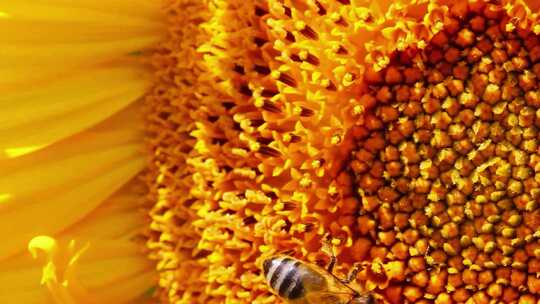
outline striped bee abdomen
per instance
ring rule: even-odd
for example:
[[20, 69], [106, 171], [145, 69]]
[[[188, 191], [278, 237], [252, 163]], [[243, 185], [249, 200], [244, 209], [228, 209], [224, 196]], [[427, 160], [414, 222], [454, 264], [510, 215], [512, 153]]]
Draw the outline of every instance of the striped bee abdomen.
[[304, 287], [302, 281], [302, 277], [303, 273], [299, 267], [302, 262], [286, 257], [273, 257], [264, 261], [263, 267], [266, 280], [272, 289], [283, 298], [289, 299], [293, 300], [302, 297], [304, 293]]

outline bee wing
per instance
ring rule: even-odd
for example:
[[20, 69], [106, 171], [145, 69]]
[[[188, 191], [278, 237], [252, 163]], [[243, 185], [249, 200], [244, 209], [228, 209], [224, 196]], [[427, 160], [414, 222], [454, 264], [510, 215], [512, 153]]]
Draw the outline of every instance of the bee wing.
[[353, 295], [352, 293], [340, 293], [325, 291], [311, 291], [306, 294], [307, 303], [312, 304], [335, 304], [348, 303], [351, 299]]

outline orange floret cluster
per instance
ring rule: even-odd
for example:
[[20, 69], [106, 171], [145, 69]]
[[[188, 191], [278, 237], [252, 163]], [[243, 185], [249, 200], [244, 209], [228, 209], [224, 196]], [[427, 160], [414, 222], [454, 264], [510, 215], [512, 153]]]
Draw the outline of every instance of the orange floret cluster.
[[540, 91], [536, 80], [540, 77], [540, 38], [528, 28], [517, 29], [519, 19], [512, 19], [501, 5], [476, 3], [451, 7], [442, 31], [438, 32], [422, 50], [412, 47], [394, 53], [390, 64], [381, 71], [365, 74], [369, 89], [362, 99], [365, 106], [364, 124], [354, 128], [355, 146], [349, 166], [355, 176], [355, 185], [362, 202], [362, 214], [359, 218], [360, 233], [370, 248], [366, 255], [369, 259], [396, 260], [404, 262], [404, 281], [395, 282], [401, 298], [413, 303], [464, 303], [471, 298], [476, 303], [505, 302], [536, 303], [540, 289], [540, 233]]
[[170, 20], [169, 38], [154, 56], [157, 84], [147, 99], [149, 142], [153, 156], [148, 179], [153, 203], [148, 246], [160, 272], [161, 300], [176, 303], [280, 303], [269, 291], [260, 272], [262, 257], [291, 248], [298, 259], [322, 264], [326, 258], [319, 248], [324, 234], [334, 237], [342, 271], [354, 262], [364, 261], [366, 266], [359, 274], [358, 282], [388, 303], [483, 303], [500, 302], [535, 303], [540, 297], [540, 208], [540, 93], [536, 78], [540, 77], [540, 26], [526, 5], [518, 1], [459, 1], [259, 0], [225, 1], [170, 0], [164, 8]]

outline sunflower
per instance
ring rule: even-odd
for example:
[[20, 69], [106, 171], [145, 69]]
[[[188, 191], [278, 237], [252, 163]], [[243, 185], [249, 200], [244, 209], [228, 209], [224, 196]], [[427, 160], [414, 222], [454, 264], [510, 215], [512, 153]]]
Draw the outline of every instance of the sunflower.
[[89, 0], [33, 1], [23, 4], [1, 4], [4, 74], [0, 81], [6, 110], [2, 112], [0, 135], [0, 206], [5, 218], [0, 224], [6, 240], [0, 248], [2, 279], [0, 298], [7, 303], [115, 303], [157, 301], [165, 303], [280, 303], [280, 299], [269, 292], [260, 270], [263, 257], [293, 248], [296, 258], [323, 265], [327, 258], [320, 250], [322, 237], [330, 235], [339, 259], [338, 273], [361, 261], [364, 265], [356, 282], [385, 303], [536, 303], [540, 298], [540, 30], [538, 1], [506, 0], [406, 0], [390, 1], [344, 0], [142, 1], [113, 0], [97, 4]]

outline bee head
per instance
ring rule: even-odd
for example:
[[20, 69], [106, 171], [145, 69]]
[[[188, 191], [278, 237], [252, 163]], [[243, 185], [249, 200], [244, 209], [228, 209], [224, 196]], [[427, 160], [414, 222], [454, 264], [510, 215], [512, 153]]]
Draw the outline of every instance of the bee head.
[[376, 304], [375, 298], [370, 294], [366, 294], [368, 295], [361, 295], [352, 299], [351, 304]]

